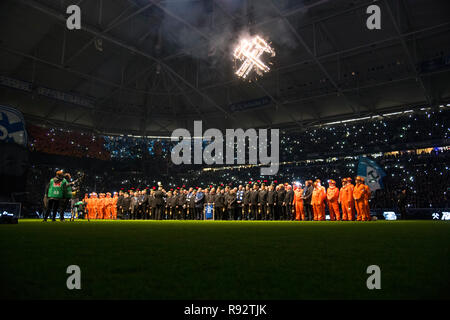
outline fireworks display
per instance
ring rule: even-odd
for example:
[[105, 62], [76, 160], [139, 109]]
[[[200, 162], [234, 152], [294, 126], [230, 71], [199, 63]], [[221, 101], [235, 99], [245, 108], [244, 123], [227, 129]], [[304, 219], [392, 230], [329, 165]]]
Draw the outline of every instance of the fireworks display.
[[266, 53], [273, 57], [275, 56], [275, 52], [267, 42], [259, 36], [255, 36], [249, 39], [242, 39], [239, 43], [234, 52], [234, 57], [236, 64], [241, 63], [237, 69], [235, 73], [237, 76], [245, 80], [253, 69], [259, 76], [266, 72], [270, 71], [269, 66], [261, 59], [263, 54]]

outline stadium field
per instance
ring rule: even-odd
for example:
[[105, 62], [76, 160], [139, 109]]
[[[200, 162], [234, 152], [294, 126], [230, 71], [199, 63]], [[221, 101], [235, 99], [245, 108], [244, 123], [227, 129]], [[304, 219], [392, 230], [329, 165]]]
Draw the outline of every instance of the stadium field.
[[[450, 295], [449, 253], [450, 223], [438, 221], [314, 222], [222, 222], [200, 221], [110, 221], [42, 222], [38, 220], [20, 220], [18, 225], [0, 225], [1, 257], [0, 277], [1, 299], [289, 299], [448, 299]], [[66, 286], [67, 277], [66, 268], [70, 265], [78, 265], [81, 270], [81, 290], [68, 290]], [[381, 290], [368, 290], [365, 283], [370, 275], [365, 272], [369, 265], [378, 265], [381, 270]]]

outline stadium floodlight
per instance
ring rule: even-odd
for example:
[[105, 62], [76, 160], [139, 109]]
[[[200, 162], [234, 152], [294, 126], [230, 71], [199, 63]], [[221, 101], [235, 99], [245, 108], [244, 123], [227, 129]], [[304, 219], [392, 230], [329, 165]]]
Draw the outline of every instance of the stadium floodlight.
[[233, 55], [236, 61], [242, 61], [242, 63], [235, 73], [239, 78], [246, 79], [250, 72], [253, 70], [259, 75], [261, 75], [265, 72], [271, 71], [270, 70], [269, 66], [262, 61], [261, 57], [265, 52], [270, 54], [271, 58], [275, 56], [275, 52], [267, 42], [258, 35], [249, 39], [245, 38], [241, 40], [238, 45], [235, 49]]

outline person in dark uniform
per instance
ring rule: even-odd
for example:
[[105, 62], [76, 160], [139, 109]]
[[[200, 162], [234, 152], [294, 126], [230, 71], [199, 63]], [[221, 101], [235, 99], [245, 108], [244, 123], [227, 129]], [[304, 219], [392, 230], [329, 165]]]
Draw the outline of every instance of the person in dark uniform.
[[231, 189], [227, 195], [227, 199], [226, 200], [227, 204], [228, 216], [228, 220], [235, 220], [235, 215], [237, 203], [236, 202], [237, 200], [236, 191], [235, 189]]
[[205, 203], [208, 204], [213, 204], [215, 200], [215, 189], [213, 188], [212, 187], [210, 191], [207, 187], [207, 189], [205, 189]]
[[274, 220], [275, 218], [275, 206], [277, 201], [276, 196], [277, 198], [277, 194], [275, 190], [274, 189], [274, 185], [270, 185], [267, 194], [267, 220]]
[[171, 219], [176, 220], [178, 219], [178, 191], [176, 190], [174, 190], [172, 196], [168, 201], [170, 211]]
[[170, 204], [172, 201], [173, 194], [171, 189], [170, 191], [168, 191], [165, 197], [165, 219], [168, 220], [172, 219], [172, 213], [171, 209]]
[[181, 188], [180, 191], [177, 196], [177, 204], [176, 202], [177, 208], [177, 219], [180, 220], [185, 220], [186, 199], [186, 195], [183, 188]]
[[250, 193], [250, 220], [255, 220], [257, 219], [258, 209], [258, 195], [259, 197], [258, 185], [256, 184], [254, 184], [253, 189]]
[[123, 219], [124, 212], [123, 208], [124, 192], [121, 190], [119, 193], [116, 205], [118, 216], [121, 219]]
[[279, 220], [285, 220], [285, 206], [284, 201], [286, 192], [284, 187], [285, 186], [281, 184], [278, 186], [277, 195], [276, 213], [277, 215]]
[[293, 209], [294, 192], [291, 185], [287, 185], [286, 188], [286, 192], [284, 201], [286, 210], [286, 219], [289, 220], [294, 220]]
[[235, 217], [239, 220], [243, 219], [242, 218], [243, 212], [243, 199], [245, 190], [244, 189], [242, 185], [239, 185], [239, 187], [237, 191], [235, 192], [236, 196], [236, 210]]
[[189, 218], [188, 214], [189, 210], [189, 203], [188, 194], [189, 194], [187, 189], [184, 189], [184, 200], [185, 198], [184, 204], [183, 215], [185, 220], [188, 220]]
[[185, 214], [186, 220], [190, 220], [191, 218], [190, 201], [192, 194], [193, 189], [192, 187], [188, 189], [190, 190], [185, 190], [185, 205], [186, 209], [185, 210]]
[[153, 220], [157, 219], [156, 218], [156, 207], [155, 194], [155, 190], [151, 190], [149, 195], [148, 198], [148, 202], [149, 218]]
[[[164, 189], [161, 190], [163, 194], [162, 199], [161, 215], [161, 219], [163, 220], [167, 220], [168, 218], [168, 211], [167, 202], [168, 192]], [[156, 198], [156, 194], [155, 192], [155, 196]]]
[[131, 203], [131, 199], [130, 195], [126, 192], [124, 193], [123, 206], [123, 219], [130, 219], [130, 213]]
[[67, 181], [64, 178], [64, 174], [62, 170], [58, 170], [55, 177], [50, 180], [46, 187], [44, 197], [44, 203], [47, 203], [46, 211], [45, 212], [43, 221], [46, 222], [51, 212], [52, 212], [52, 221], [56, 221], [56, 215], [62, 199], [63, 201], [66, 190]]
[[397, 198], [397, 204], [399, 211], [401, 220], [406, 220], [406, 215], [407, 197], [407, 191], [404, 187], [399, 194]]
[[143, 199], [142, 191], [138, 189], [137, 190], [137, 203], [136, 207], [137, 209], [135, 215], [135, 219], [141, 219], [142, 217], [142, 202], [141, 202]]
[[305, 215], [305, 220], [310, 222], [313, 218], [311, 201], [314, 188], [313, 185], [312, 180], [307, 180], [305, 183], [305, 187], [303, 191], [302, 200], [303, 198], [303, 204]]
[[244, 192], [242, 204], [243, 208], [242, 213], [242, 220], [249, 220], [250, 204], [250, 193], [251, 193], [249, 184], [248, 186], [247, 184]]
[[178, 198], [179, 194], [178, 190], [174, 189], [172, 197], [174, 198], [176, 198], [171, 200], [173, 205], [172, 208], [172, 219], [177, 220], [178, 218]]
[[138, 209], [140, 217], [142, 220], [146, 220], [148, 215], [147, 209], [148, 205], [148, 200], [147, 189], [146, 191], [145, 189], [141, 191], [139, 196], [138, 197]]
[[147, 193], [147, 190], [144, 190], [144, 210], [146, 219], [150, 219], [150, 215], [151, 209], [150, 204], [149, 193]]
[[200, 188], [199, 187], [197, 194], [196, 192], [195, 201], [195, 218], [198, 220], [203, 220], [203, 211], [205, 200], [205, 195], [202, 189]]
[[158, 190], [154, 193], [155, 202], [154, 204], [156, 209], [155, 214], [155, 219], [159, 220], [163, 219], [164, 201], [164, 193], [162, 187], [163, 186], [158, 186]]
[[222, 187], [221, 192], [223, 194], [224, 204], [223, 209], [222, 220], [228, 220], [228, 211], [227, 200], [230, 190], [231, 189], [227, 186], [223, 189]]
[[190, 192], [188, 194], [187, 198], [189, 198], [187, 212], [187, 219], [191, 220], [195, 220], [196, 219], [196, 215], [195, 208], [196, 203], [195, 201], [197, 192], [195, 189], [191, 188]]
[[172, 212], [171, 205], [173, 194], [172, 195], [172, 190], [171, 190], [167, 192], [165, 199], [165, 219], [168, 220], [172, 219]]
[[137, 217], [139, 206], [139, 195], [137, 191], [132, 195], [130, 202], [130, 206], [131, 218], [133, 220], [137, 219]]
[[[205, 203], [211, 205], [211, 204], [215, 206], [215, 199], [216, 195], [215, 188], [211, 188], [210, 190], [208, 189], [206, 189], [205, 199]], [[214, 214], [216, 220], [217, 218], [217, 212], [214, 206]]]
[[215, 220], [224, 220], [225, 202], [225, 200], [224, 189], [219, 189], [218, 187], [215, 197]]
[[236, 200], [235, 200], [233, 216], [233, 220], [239, 220], [239, 219], [241, 215], [241, 208], [238, 208], [237, 199], [237, 195], [238, 189], [237, 187], [231, 188], [230, 186], [230, 192], [231, 190], [233, 194]]
[[258, 193], [258, 215], [257, 220], [264, 220], [266, 219], [267, 209], [267, 190], [264, 183], [262, 185], [261, 183], [261, 188]]

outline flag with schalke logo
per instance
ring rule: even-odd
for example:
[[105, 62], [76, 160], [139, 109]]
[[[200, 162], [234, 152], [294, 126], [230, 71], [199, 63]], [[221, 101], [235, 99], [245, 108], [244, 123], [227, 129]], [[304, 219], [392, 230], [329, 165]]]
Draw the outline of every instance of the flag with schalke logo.
[[25, 127], [25, 122], [22, 114], [17, 110], [13, 108], [6, 106], [0, 105], [0, 142], [15, 143], [23, 146], [27, 146], [27, 135]]
[[365, 181], [372, 191], [379, 189], [384, 189], [383, 182], [383, 177], [387, 175], [384, 170], [374, 161], [366, 157], [361, 156], [359, 159], [358, 167], [357, 171], [357, 175], [365, 178]]

